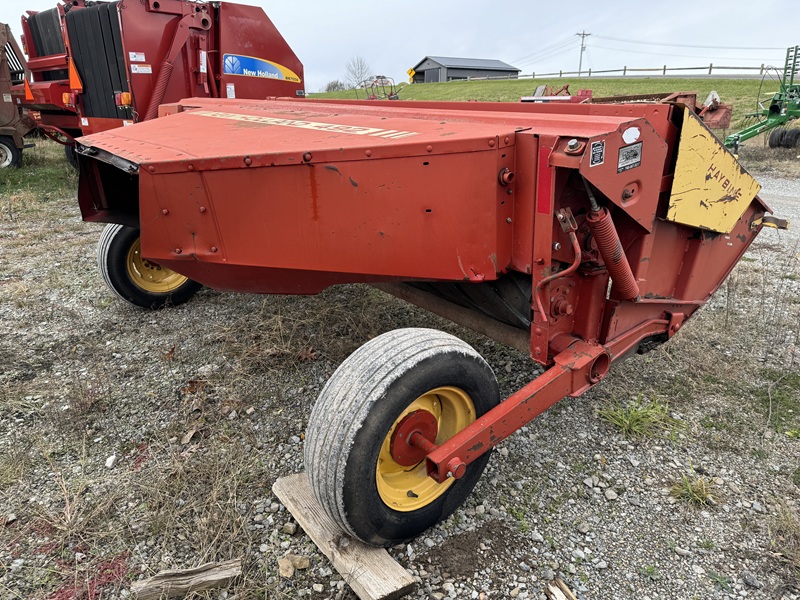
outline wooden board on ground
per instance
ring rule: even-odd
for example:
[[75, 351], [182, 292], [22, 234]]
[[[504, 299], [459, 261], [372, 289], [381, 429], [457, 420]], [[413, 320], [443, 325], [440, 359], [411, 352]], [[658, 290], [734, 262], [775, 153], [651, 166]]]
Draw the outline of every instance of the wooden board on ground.
[[206, 564], [190, 569], [163, 571], [146, 580], [133, 582], [131, 590], [136, 600], [158, 600], [172, 598], [183, 597], [189, 593], [224, 587], [242, 575], [242, 564], [241, 559], [235, 559], [224, 562]]
[[576, 597], [563, 581], [559, 579], [555, 579], [546, 586], [545, 594], [549, 600], [577, 600]]
[[367, 545], [344, 533], [327, 515], [314, 496], [305, 473], [279, 478], [272, 487], [273, 491], [303, 529], [330, 561], [346, 582], [362, 600], [390, 600], [399, 598], [411, 592], [415, 584], [413, 577], [392, 558], [385, 549]]

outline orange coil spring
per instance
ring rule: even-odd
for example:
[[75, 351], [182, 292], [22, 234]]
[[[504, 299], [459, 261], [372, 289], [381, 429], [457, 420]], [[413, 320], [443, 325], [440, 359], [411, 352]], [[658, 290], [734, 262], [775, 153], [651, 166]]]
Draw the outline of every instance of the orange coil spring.
[[162, 65], [155, 85], [151, 97], [150, 103], [144, 120], [150, 120], [158, 117], [158, 109], [163, 99], [174, 67], [172, 63], [165, 62]]
[[595, 238], [597, 246], [613, 282], [615, 291], [624, 299], [631, 299], [639, 296], [639, 288], [623, 249], [610, 214], [606, 208], [602, 207], [599, 212], [591, 211], [586, 218]]

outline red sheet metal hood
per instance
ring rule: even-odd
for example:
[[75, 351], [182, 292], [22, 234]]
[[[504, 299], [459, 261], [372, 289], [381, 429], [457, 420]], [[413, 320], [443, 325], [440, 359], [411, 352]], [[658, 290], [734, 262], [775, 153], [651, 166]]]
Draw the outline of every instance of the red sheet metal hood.
[[[590, 106], [576, 107], [583, 115], [579, 120], [564, 112], [550, 113], [543, 104], [520, 113], [517, 105], [494, 103], [431, 103], [392, 102], [364, 104], [357, 102], [319, 102], [290, 99], [270, 99], [262, 101], [213, 99], [189, 99], [177, 104], [162, 106], [160, 119], [79, 138], [82, 145], [111, 153], [139, 166], [151, 167], [161, 173], [185, 170], [190, 164], [196, 169], [298, 164], [313, 150], [313, 158], [326, 161], [362, 158], [368, 150], [373, 159], [418, 153], [437, 154], [458, 150], [484, 150], [495, 144], [510, 143], [504, 138], [522, 130], [533, 129], [541, 135], [571, 135], [589, 137], [615, 131], [620, 125], [642, 115], [604, 114], [614, 112]], [[493, 111], [483, 111], [489, 105]]]

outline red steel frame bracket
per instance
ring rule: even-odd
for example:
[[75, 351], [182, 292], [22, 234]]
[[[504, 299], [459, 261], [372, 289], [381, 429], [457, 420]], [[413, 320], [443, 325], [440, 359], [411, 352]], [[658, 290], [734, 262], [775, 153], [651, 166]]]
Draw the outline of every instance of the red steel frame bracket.
[[[459, 478], [465, 471], [465, 466], [508, 437], [566, 396], [577, 396], [600, 381], [608, 373], [611, 358], [606, 348], [601, 345], [583, 341], [575, 341], [570, 347], [555, 356], [555, 365], [440, 446], [436, 447], [426, 457], [428, 475], [441, 483], [449, 477]], [[415, 445], [416, 438], [410, 443]]]

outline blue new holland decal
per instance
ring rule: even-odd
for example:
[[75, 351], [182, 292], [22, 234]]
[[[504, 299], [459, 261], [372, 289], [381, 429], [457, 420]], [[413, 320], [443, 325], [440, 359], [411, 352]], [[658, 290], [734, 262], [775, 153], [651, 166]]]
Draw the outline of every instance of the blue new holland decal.
[[284, 80], [297, 83], [301, 83], [299, 76], [291, 70], [284, 66], [264, 59], [247, 56], [231, 54], [224, 54], [223, 74], [228, 75]]

